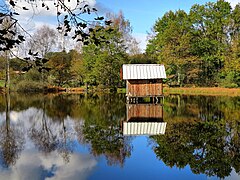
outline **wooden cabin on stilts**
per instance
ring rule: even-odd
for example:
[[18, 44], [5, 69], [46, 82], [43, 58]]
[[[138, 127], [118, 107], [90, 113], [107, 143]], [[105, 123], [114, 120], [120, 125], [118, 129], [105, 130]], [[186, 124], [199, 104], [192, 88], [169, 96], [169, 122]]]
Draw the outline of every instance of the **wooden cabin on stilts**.
[[124, 64], [122, 67], [122, 79], [127, 81], [126, 82], [126, 92], [127, 102], [132, 103], [138, 103], [139, 99], [143, 99], [144, 98], [149, 97], [151, 102], [156, 103], [160, 102], [160, 99], [163, 98], [163, 79], [166, 79], [166, 74], [164, 65], [156, 64]]

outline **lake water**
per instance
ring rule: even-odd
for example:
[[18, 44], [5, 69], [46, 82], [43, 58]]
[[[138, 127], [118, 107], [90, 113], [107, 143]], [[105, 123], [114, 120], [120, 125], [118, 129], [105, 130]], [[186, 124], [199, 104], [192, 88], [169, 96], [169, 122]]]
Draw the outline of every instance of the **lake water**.
[[35, 94], [10, 94], [12, 96], [0, 95], [0, 179], [28, 180], [61, 179], [71, 180], [94, 179], [196, 179], [239, 179], [240, 165], [240, 97], [190, 96], [166, 95], [162, 104], [149, 104], [143, 103], [127, 105], [124, 94], [84, 95], [74, 94]]

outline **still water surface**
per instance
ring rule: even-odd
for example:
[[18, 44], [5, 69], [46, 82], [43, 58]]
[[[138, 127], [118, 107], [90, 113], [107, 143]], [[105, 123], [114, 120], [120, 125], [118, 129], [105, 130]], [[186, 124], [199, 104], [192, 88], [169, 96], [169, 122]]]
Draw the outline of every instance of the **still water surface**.
[[11, 96], [0, 95], [0, 179], [28, 180], [63, 179], [71, 180], [94, 179], [213, 179], [239, 179], [240, 165], [240, 97], [230, 97], [184, 96], [170, 95], [165, 97], [163, 105], [145, 104], [126, 104], [124, 94], [86, 95], [69, 94], [51, 95], [10, 94]]

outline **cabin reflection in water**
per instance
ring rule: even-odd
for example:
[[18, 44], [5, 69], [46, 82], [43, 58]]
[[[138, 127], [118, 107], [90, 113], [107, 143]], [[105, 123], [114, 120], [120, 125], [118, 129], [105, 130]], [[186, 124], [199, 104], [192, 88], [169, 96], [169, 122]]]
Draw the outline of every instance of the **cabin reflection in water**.
[[167, 123], [163, 121], [163, 106], [159, 104], [126, 104], [127, 111], [127, 117], [126, 121], [123, 121], [122, 125], [123, 131], [123, 135], [152, 135], [165, 134], [166, 125]]

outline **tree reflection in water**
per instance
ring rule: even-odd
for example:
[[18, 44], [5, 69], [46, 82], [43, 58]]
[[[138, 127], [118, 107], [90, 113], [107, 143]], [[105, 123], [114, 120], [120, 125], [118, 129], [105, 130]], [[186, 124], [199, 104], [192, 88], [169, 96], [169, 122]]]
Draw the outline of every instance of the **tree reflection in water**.
[[[127, 158], [130, 158], [132, 151], [132, 137], [123, 135], [120, 125], [120, 121], [126, 119], [126, 107], [124, 95], [116, 94], [92, 95], [73, 95], [69, 94], [51, 95], [19, 95], [11, 94], [11, 107], [10, 104], [10, 98], [3, 95], [0, 96], [0, 117], [4, 116], [4, 120], [0, 119], [0, 162], [2, 166], [8, 168], [14, 165], [20, 156], [26, 145], [25, 141], [30, 141], [38, 151], [43, 152], [44, 155], [50, 155], [52, 152], [60, 154], [66, 163], [70, 163], [71, 158], [76, 151], [76, 147], [80, 144], [89, 147], [90, 153], [94, 156], [104, 156], [109, 165], [116, 165], [123, 166]], [[198, 174], [205, 174], [209, 176], [216, 176], [223, 178], [229, 175], [233, 168], [238, 174], [240, 171], [240, 117], [239, 111], [240, 107], [240, 98], [193, 96], [166, 96], [164, 102], [163, 109], [163, 120], [168, 124], [166, 130], [165, 135], [159, 135], [149, 137], [153, 145], [153, 149], [158, 159], [164, 162], [167, 166], [171, 167], [175, 166], [179, 168], [183, 168], [189, 165], [193, 173]], [[17, 121], [12, 121], [10, 113], [14, 111], [20, 114], [25, 111], [29, 112], [31, 109], [32, 113], [24, 116], [19, 116]]]
[[[172, 117], [168, 114], [165, 113], [168, 119], [168, 124], [165, 136], [152, 136], [151, 138], [154, 143], [154, 150], [158, 158], [163, 161], [166, 165], [171, 167], [175, 166], [179, 168], [183, 168], [188, 165], [189, 165], [193, 173], [198, 174], [202, 173], [211, 176], [215, 176], [222, 178], [229, 176], [233, 168], [239, 174], [240, 160], [240, 122], [239, 118], [236, 122], [233, 112], [233, 116], [225, 112], [233, 110], [234, 105], [229, 101], [210, 101], [215, 97], [195, 97], [195, 101], [193, 96], [192, 99], [185, 99], [182, 103], [180, 108], [177, 107], [180, 103], [170, 103], [172, 107], [170, 111], [173, 114], [178, 113], [178, 116]], [[180, 113], [175, 111], [181, 111], [182, 109], [186, 109]], [[189, 101], [191, 101], [191, 108], [190, 106]], [[224, 102], [226, 106], [222, 106]], [[240, 106], [234, 108], [238, 109]], [[212, 109], [209, 109], [210, 105]]]
[[[90, 147], [92, 155], [97, 156], [104, 155], [110, 165], [117, 164], [123, 166], [125, 159], [131, 155], [131, 145], [129, 137], [124, 137], [119, 126], [119, 121], [125, 117], [125, 101], [124, 96], [119, 95], [107, 94], [99, 96], [97, 95], [88, 95], [88, 96], [63, 94], [59, 95], [48, 95], [42, 96], [26, 95], [17, 96], [13, 93], [12, 97], [14, 106], [16, 110], [22, 110], [34, 107], [34, 115], [27, 120], [21, 119], [19, 120], [23, 122], [23, 126], [24, 131], [32, 141], [37, 149], [47, 155], [56, 150], [63, 158], [66, 163], [68, 163], [76, 145], [76, 137], [80, 143], [84, 142], [86, 146]], [[3, 139], [7, 140], [4, 136]]]
[[94, 156], [98, 156], [103, 155], [105, 156], [109, 165], [114, 165], [119, 164], [123, 166], [126, 158], [130, 157], [132, 148], [131, 143], [131, 138], [123, 136], [121, 129], [119, 125], [121, 120], [125, 118], [125, 99], [118, 95], [109, 94], [102, 96], [97, 96], [85, 98], [82, 104], [81, 108], [84, 113], [83, 118], [85, 122], [76, 126], [78, 134], [80, 140], [85, 143], [90, 144], [90, 148], [91, 152]]
[[72, 105], [66, 101], [62, 100], [64, 98], [56, 96], [50, 101], [46, 101], [49, 99], [43, 99], [42, 104], [42, 109], [38, 110], [39, 118], [34, 121], [31, 126], [29, 133], [30, 138], [31, 138], [38, 149], [46, 154], [47, 154], [56, 150], [58, 151], [66, 163], [68, 163], [70, 158], [70, 154], [72, 153], [74, 148], [73, 143], [74, 138], [72, 136], [72, 129], [67, 129], [65, 125], [65, 120], [68, 116], [68, 111], [64, 108]]
[[9, 92], [5, 94], [5, 108], [6, 106], [5, 114], [5, 118], [6, 116], [5, 122], [2, 123], [0, 127], [0, 156], [1, 164], [2, 166], [7, 168], [10, 166], [14, 165], [19, 157], [19, 155], [23, 148], [25, 140], [24, 138], [24, 134], [18, 126], [17, 124], [11, 124], [10, 121], [10, 113], [11, 107], [10, 96]]

